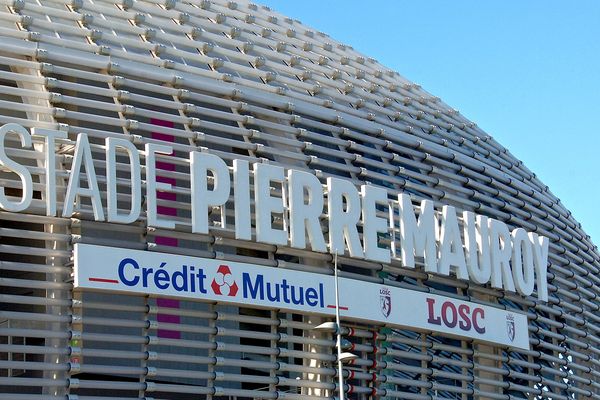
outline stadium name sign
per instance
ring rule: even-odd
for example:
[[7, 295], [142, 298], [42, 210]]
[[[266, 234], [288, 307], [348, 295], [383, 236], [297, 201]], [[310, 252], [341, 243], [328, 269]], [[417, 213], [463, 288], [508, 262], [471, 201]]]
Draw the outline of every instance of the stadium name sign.
[[[241, 159], [234, 160], [232, 177], [224, 160], [213, 154], [193, 151], [189, 153], [191, 224], [193, 233], [209, 234], [209, 214], [220, 210], [221, 224], [225, 226], [225, 212], [232, 188], [236, 239], [252, 240], [252, 198], [254, 202], [255, 237], [258, 242], [323, 252], [343, 252], [347, 248], [350, 256], [383, 263], [399, 258], [405, 268], [415, 268], [415, 257], [423, 257], [425, 271], [484, 284], [491, 282], [491, 287], [531, 295], [536, 285], [538, 298], [547, 302], [547, 273], [548, 239], [520, 228], [510, 231], [506, 223], [466, 211], [459, 216], [453, 206], [443, 205], [441, 213], [435, 213], [433, 201], [422, 200], [417, 217], [409, 194], [399, 193], [396, 199], [390, 200], [386, 189], [370, 185], [362, 185], [359, 191], [352, 181], [330, 177], [324, 187], [316, 176], [308, 172], [262, 163], [251, 164]], [[61, 216], [71, 217], [80, 199], [85, 198], [91, 202], [95, 220], [117, 223], [133, 223], [141, 216], [143, 203], [148, 226], [170, 229], [175, 228], [175, 221], [157, 212], [157, 192], [173, 190], [172, 186], [157, 179], [156, 156], [173, 154], [173, 147], [149, 142], [141, 152], [129, 139], [112, 137], [105, 139], [106, 209], [103, 204], [90, 144], [86, 133], [80, 133], [77, 137], [67, 186]], [[0, 128], [0, 166], [20, 177], [22, 193], [20, 199], [8, 197], [0, 185], [0, 209], [13, 212], [27, 211], [33, 200], [33, 180], [28, 168], [14, 160], [21, 150], [6, 147], [7, 138], [19, 141], [21, 148], [32, 148], [33, 139], [43, 141], [40, 158], [44, 158], [46, 215], [57, 216], [56, 169], [55, 149], [60, 140], [66, 139], [66, 132], [33, 128], [33, 134], [18, 124], [6, 124]], [[131, 200], [126, 210], [118, 208], [117, 183], [129, 186]], [[129, 169], [129, 178], [117, 178], [117, 152], [121, 155], [119, 169]], [[327, 234], [325, 238], [321, 222], [326, 202]], [[281, 228], [272, 224], [274, 215], [284, 220]], [[399, 227], [399, 249], [394, 236], [396, 231], [393, 227]], [[391, 245], [382, 244], [381, 237], [387, 237]], [[145, 181], [142, 173], [142, 160], [145, 161]], [[145, 182], [145, 202], [141, 197]], [[278, 195], [272, 187], [280, 188]]]
[[[117, 292], [147, 294], [205, 301], [214, 301], [244, 306], [273, 308], [295, 312], [303, 312], [332, 315], [336, 312], [334, 278], [326, 275], [296, 271], [250, 264], [143, 251], [83, 244], [75, 244], [75, 288]], [[452, 298], [351, 279], [340, 278], [340, 314], [345, 317], [367, 322], [377, 322], [387, 325], [442, 333], [529, 350], [528, 322], [526, 315]]]

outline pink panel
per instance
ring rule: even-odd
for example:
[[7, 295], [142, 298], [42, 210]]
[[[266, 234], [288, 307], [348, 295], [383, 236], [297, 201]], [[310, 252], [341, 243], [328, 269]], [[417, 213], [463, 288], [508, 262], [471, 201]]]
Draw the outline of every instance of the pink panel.
[[[172, 323], [177, 324], [181, 322], [179, 316], [159, 313], [156, 318], [158, 322]], [[181, 339], [181, 334], [179, 331], [159, 329], [157, 333], [158, 337], [173, 339]], [[157, 298], [157, 306], [168, 308], [179, 308], [181, 303], [177, 300], [167, 299], [163, 299]], [[159, 245], [177, 247], [178, 243], [177, 239], [157, 236], [155, 242]], [[172, 207], [158, 206], [157, 211], [158, 215], [173, 216], [177, 216], [177, 209]], [[152, 131], [152, 138], [166, 142], [175, 142], [174, 136]], [[166, 171], [175, 171], [175, 165], [171, 163], [156, 161], [156, 169]], [[176, 194], [168, 192], [157, 192], [157, 198], [164, 200], [176, 200]], [[152, 124], [165, 127], [174, 127], [173, 122], [156, 119], [151, 119]], [[157, 181], [176, 185], [176, 179], [161, 176], [157, 173]]]

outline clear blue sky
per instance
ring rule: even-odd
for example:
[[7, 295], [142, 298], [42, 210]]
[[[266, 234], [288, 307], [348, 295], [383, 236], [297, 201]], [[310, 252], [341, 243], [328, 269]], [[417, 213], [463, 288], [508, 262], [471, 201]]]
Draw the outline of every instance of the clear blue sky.
[[287, 0], [256, 0], [277, 11], [321, 31], [371, 57], [427, 90], [474, 122], [508, 149], [542, 180], [573, 214], [596, 244], [600, 246], [600, 218], [597, 211], [600, 194], [600, 1], [523, 1], [427, 0], [421, 1]]

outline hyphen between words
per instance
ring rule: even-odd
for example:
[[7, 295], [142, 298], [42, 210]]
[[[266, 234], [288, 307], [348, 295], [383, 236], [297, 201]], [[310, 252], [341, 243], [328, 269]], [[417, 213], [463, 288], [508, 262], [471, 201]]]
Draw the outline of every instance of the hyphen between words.
[[[225, 225], [225, 207], [233, 188], [233, 206], [235, 217], [235, 238], [252, 241], [251, 181], [253, 183], [256, 241], [303, 249], [307, 247], [316, 252], [343, 252], [347, 248], [350, 256], [388, 264], [392, 258], [401, 260], [404, 267], [415, 268], [415, 256], [424, 257], [424, 271], [484, 283], [491, 282], [491, 287], [531, 295], [536, 284], [538, 298], [547, 302], [547, 273], [548, 239], [518, 227], [510, 231], [505, 223], [467, 211], [462, 212], [461, 225], [454, 206], [443, 205], [441, 213], [436, 213], [432, 201], [422, 200], [417, 218], [409, 194], [399, 193], [396, 199], [390, 200], [386, 189], [370, 185], [362, 185], [359, 190], [348, 180], [329, 177], [325, 186], [312, 173], [261, 163], [254, 163], [251, 168], [247, 161], [239, 159], [233, 161], [233, 174], [221, 158], [209, 153], [193, 151], [189, 153], [191, 192], [191, 220], [193, 233], [207, 234], [209, 230], [209, 213], [220, 208], [221, 224]], [[80, 133], [77, 138], [62, 210], [62, 217], [71, 217], [81, 197], [91, 200], [95, 220], [128, 224], [139, 219], [144, 203], [148, 226], [173, 229], [176, 222], [157, 212], [157, 192], [172, 190], [171, 184], [157, 181], [156, 154], [173, 154], [172, 146], [153, 143], [146, 144], [143, 153], [125, 138], [106, 138], [105, 143], [106, 181], [106, 209], [103, 204], [87, 134]], [[31, 205], [33, 197], [33, 182], [30, 170], [8, 156], [16, 152], [6, 147], [7, 138], [20, 141], [21, 148], [32, 149], [32, 135], [19, 124], [6, 124], [0, 128], [0, 166], [20, 177], [22, 191], [21, 198], [9, 197], [0, 185], [0, 208], [12, 212], [26, 211]], [[66, 132], [33, 128], [33, 136], [44, 141], [43, 147], [34, 150], [44, 152], [46, 215], [57, 216], [56, 169], [55, 148], [58, 139], [66, 139]], [[130, 173], [126, 183], [131, 198], [126, 211], [117, 207], [117, 185], [124, 186], [117, 178], [117, 152], [123, 155]], [[393, 239], [388, 246], [381, 242], [380, 237], [389, 237], [395, 226], [399, 226], [399, 247]], [[145, 202], [142, 197], [142, 169], [141, 159], [145, 159]], [[273, 215], [283, 216], [283, 228], [273, 227]], [[272, 186], [282, 187], [281, 196], [273, 196]], [[326, 238], [323, 233], [321, 222], [324, 217], [328, 229]], [[84, 186], [80, 180], [84, 174], [88, 182]], [[358, 226], [362, 224], [362, 242]], [[388, 213], [376, 212], [384, 208]]]

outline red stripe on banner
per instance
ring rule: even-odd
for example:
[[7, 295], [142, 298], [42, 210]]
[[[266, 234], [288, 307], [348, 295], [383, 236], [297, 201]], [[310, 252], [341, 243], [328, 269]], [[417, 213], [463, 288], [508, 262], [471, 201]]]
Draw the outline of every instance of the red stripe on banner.
[[[180, 309], [180, 302], [177, 300], [156, 298], [156, 303], [158, 307], [171, 308]], [[158, 322], [177, 324], [181, 323], [180, 316], [168, 314], [158, 313], [157, 318]], [[173, 339], [181, 339], [181, 334], [179, 331], [159, 329], [157, 333], [158, 337]], [[174, 247], [178, 247], [178, 239], [158, 236], [155, 239], [158, 245]], [[167, 216], [177, 216], [177, 209], [172, 207], [162, 206], [157, 206], [157, 214]], [[151, 138], [158, 140], [171, 143], [175, 141], [174, 136], [157, 132], [152, 132]], [[166, 171], [175, 171], [176, 165], [172, 163], [156, 161], [156, 169]], [[169, 192], [157, 192], [157, 199], [176, 201], [176, 194]], [[151, 119], [151, 124], [159, 126], [173, 128], [175, 123], [158, 119]], [[174, 185], [176, 185], [176, 179], [162, 176], [157, 173], [157, 181]]]
[[[344, 306], [339, 306], [339, 309], [342, 310], [346, 311], [350, 309], [349, 308]], [[327, 305], [327, 308], [335, 309], [337, 307], [334, 305]]]
[[111, 279], [97, 278], [88, 278], [88, 280], [94, 282], [111, 283], [117, 284], [119, 283], [118, 280]]

